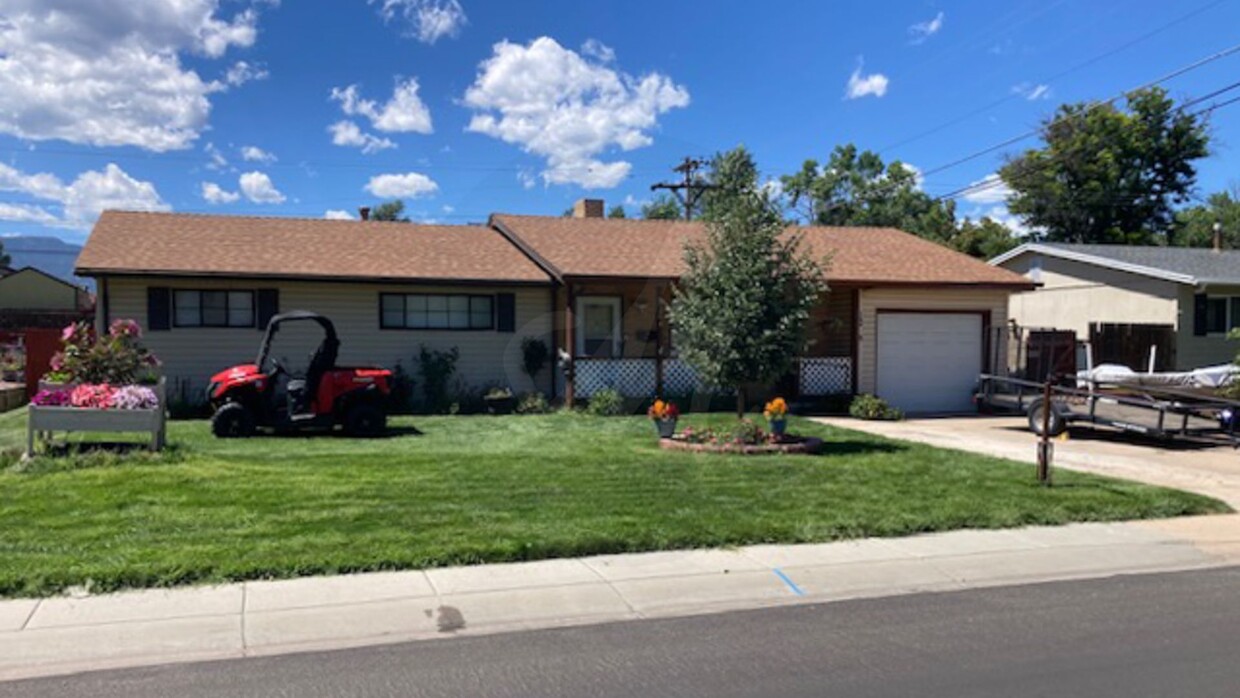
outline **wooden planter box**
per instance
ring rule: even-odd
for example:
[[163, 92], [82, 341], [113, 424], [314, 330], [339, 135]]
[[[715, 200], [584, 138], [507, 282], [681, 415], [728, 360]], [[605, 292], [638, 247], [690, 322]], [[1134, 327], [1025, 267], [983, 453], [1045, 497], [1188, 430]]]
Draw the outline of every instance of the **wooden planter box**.
[[[151, 387], [156, 394], [159, 404], [157, 408], [144, 410], [98, 409], [28, 405], [28, 428], [26, 457], [34, 456], [36, 435], [43, 441], [50, 440], [53, 432], [145, 432], [150, 434], [150, 451], [162, 450], [166, 440], [166, 382], [162, 377], [157, 384]], [[72, 388], [73, 386], [40, 383], [39, 390]]]

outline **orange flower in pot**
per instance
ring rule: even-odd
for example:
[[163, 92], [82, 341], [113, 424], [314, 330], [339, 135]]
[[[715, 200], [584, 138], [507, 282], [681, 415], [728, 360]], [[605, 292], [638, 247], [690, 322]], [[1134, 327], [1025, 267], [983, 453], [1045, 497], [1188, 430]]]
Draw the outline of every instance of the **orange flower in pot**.
[[676, 424], [680, 413], [676, 405], [670, 401], [656, 400], [647, 411], [648, 417], [654, 422], [660, 439], [672, 438], [675, 433]]
[[785, 434], [786, 426], [786, 420], [788, 409], [786, 401], [781, 397], [777, 397], [766, 403], [764, 410], [764, 415], [768, 422], [772, 437], [779, 438]]

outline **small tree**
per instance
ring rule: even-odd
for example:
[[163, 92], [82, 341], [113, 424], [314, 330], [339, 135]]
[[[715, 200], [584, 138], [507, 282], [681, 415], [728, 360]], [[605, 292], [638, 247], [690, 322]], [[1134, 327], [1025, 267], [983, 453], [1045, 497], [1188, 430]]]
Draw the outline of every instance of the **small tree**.
[[523, 370], [529, 377], [532, 383], [537, 384], [537, 376], [547, 364], [550, 354], [547, 344], [542, 340], [532, 337], [525, 337], [522, 341], [522, 347]]
[[402, 200], [397, 199], [392, 201], [382, 203], [374, 207], [371, 215], [371, 219], [377, 221], [402, 222], [410, 222], [410, 219], [404, 215], [405, 206]]
[[607, 215], [608, 218], [617, 219], [624, 219], [627, 217], [625, 209], [622, 205], [614, 205], [609, 211]]
[[707, 384], [736, 388], [738, 417], [744, 417], [746, 384], [771, 383], [781, 377], [804, 347], [810, 310], [826, 288], [823, 273], [825, 265], [802, 253], [800, 235], [788, 234], [776, 209], [767, 198], [751, 186], [730, 197], [713, 200], [704, 244], [687, 244], [684, 253], [688, 269], [674, 295], [669, 318], [680, 354]]

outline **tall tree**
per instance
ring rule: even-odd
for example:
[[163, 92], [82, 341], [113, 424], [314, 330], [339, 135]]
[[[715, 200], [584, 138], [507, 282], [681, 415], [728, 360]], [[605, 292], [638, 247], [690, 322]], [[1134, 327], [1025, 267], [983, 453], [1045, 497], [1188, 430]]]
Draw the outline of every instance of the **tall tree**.
[[1219, 225], [1222, 245], [1228, 249], [1240, 249], [1240, 191], [1234, 190], [1230, 192], [1218, 192], [1210, 195], [1205, 204], [1187, 208], [1177, 212], [1174, 232], [1170, 243], [1178, 246], [1201, 247], [1209, 247], [1213, 245], [1215, 223]]
[[374, 207], [371, 214], [371, 219], [377, 221], [409, 222], [411, 220], [404, 214], [405, 206], [402, 200], [397, 199], [389, 202], [382, 203]]
[[977, 221], [967, 218], [961, 222], [955, 234], [948, 242], [949, 246], [958, 251], [980, 259], [990, 259], [1010, 250], [1018, 245], [1020, 241], [1007, 226], [989, 217], [983, 217]]
[[1175, 223], [1174, 207], [1188, 200], [1197, 175], [1193, 161], [1208, 155], [1208, 137], [1204, 119], [1176, 108], [1164, 89], [1155, 87], [1129, 93], [1123, 110], [1112, 103], [1063, 105], [1042, 125], [1043, 146], [1010, 159], [998, 174], [1013, 191], [1007, 207], [1050, 241], [1092, 243], [1145, 244], [1167, 240]]
[[627, 217], [623, 206], [617, 204], [610, 209], [607, 215], [608, 218], [617, 219], [623, 219]]
[[854, 143], [835, 147], [825, 165], [813, 159], [804, 162], [800, 171], [780, 178], [793, 211], [806, 223], [822, 225], [895, 227], [938, 242], [947, 242], [956, 232], [954, 202], [936, 200], [920, 189], [916, 170], [896, 160], [886, 164], [878, 154], [868, 150], [859, 152]]
[[661, 220], [678, 219], [683, 217], [683, 207], [672, 195], [664, 194], [641, 206], [641, 212], [642, 218], [650, 220]]
[[704, 242], [685, 246], [686, 271], [676, 289], [669, 316], [679, 353], [707, 384], [732, 387], [736, 390], [738, 418], [744, 415], [746, 385], [772, 383], [786, 373], [794, 358], [804, 349], [810, 310], [826, 288], [822, 270], [827, 261], [818, 262], [802, 250], [800, 236], [784, 235], [785, 225], [778, 210], [763, 193], [752, 186], [713, 199]]
[[11, 257], [5, 251], [4, 246], [2, 241], [0, 241], [0, 266], [8, 266], [11, 262]]

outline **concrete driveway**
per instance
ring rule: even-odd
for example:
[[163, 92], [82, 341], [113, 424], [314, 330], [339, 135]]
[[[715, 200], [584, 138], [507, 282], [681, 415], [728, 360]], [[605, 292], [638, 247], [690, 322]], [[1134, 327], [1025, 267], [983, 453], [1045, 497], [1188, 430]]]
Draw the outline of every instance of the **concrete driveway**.
[[[1219, 499], [1240, 511], [1240, 452], [1230, 447], [1206, 447], [1178, 442], [1161, 442], [1111, 430], [1080, 427], [1071, 429], [1066, 436], [1055, 440], [1054, 466], [1138, 481], [1200, 493]], [[1036, 459], [1036, 437], [1028, 430], [1024, 417], [968, 416], [937, 418], [918, 418], [897, 422], [878, 422], [835, 417], [815, 418], [818, 422], [894, 438], [1001, 457], [1033, 464]]]

